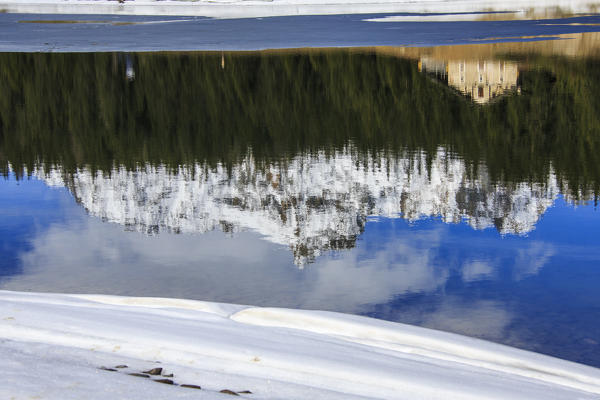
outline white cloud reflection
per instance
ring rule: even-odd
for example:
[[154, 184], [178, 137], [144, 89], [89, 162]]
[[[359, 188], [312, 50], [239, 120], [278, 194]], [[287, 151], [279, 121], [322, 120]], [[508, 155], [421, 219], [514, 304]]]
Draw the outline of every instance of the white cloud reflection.
[[481, 260], [472, 260], [474, 261], [469, 261], [463, 264], [461, 272], [462, 280], [466, 282], [471, 282], [483, 280], [490, 279], [494, 276], [495, 268], [489, 263], [485, 261]]
[[[271, 243], [253, 232], [237, 232], [233, 237], [217, 230], [200, 235], [163, 234], [155, 236], [123, 231], [121, 226], [86, 217], [83, 212], [66, 223], [53, 225], [31, 240], [31, 249], [21, 254], [22, 272], [0, 283], [2, 289], [194, 298], [213, 301], [288, 307], [323, 309], [354, 313], [368, 312], [374, 305], [387, 303], [403, 295], [442, 292], [450, 278], [457, 275], [467, 284], [484, 279], [494, 279], [501, 265], [475, 256], [464, 249], [458, 249], [457, 261], [440, 256], [448, 236], [447, 225], [441, 223], [432, 229], [399, 229], [359, 242], [357, 248], [326, 253], [303, 270], [296, 268], [293, 257], [285, 246]], [[547, 262], [553, 253], [552, 247], [534, 241], [526, 247], [511, 250], [518, 255], [516, 264], [507, 266], [516, 280], [535, 273]]]
[[168, 234], [149, 236], [134, 232], [124, 232], [120, 226], [85, 217], [75, 219], [67, 224], [56, 224], [31, 241], [31, 250], [21, 255], [23, 273], [12, 277], [1, 285], [2, 289], [45, 291], [103, 293], [146, 296], [183, 297], [226, 302], [308, 308], [317, 308], [357, 313], [366, 305], [386, 302], [395, 296], [417, 292], [431, 292], [444, 285], [450, 273], [448, 268], [438, 268], [432, 260], [440, 239], [440, 232], [434, 230], [405, 234], [402, 239], [383, 242], [373, 249], [361, 245], [358, 249], [341, 251], [335, 255], [325, 255], [303, 271], [294, 266], [293, 257], [285, 246], [273, 244], [250, 232], [238, 232], [233, 239], [219, 230], [200, 235], [180, 235]]
[[[502, 342], [506, 340], [514, 312], [509, 304], [494, 300], [494, 293], [474, 294], [470, 289], [448, 290], [449, 281], [458, 279], [468, 285], [484, 280], [504, 279], [520, 280], [539, 272], [555, 252], [548, 243], [520, 241], [492, 253], [489, 242], [468, 239], [460, 248], [446, 223], [409, 227], [407, 223], [382, 219], [370, 222], [385, 228], [374, 236], [365, 236], [355, 248], [325, 253], [303, 269], [298, 269], [288, 247], [270, 242], [254, 232], [238, 232], [232, 235], [217, 230], [203, 234], [164, 234], [153, 236], [124, 231], [121, 226], [89, 217], [72, 203], [73, 211], [66, 222], [52, 225], [32, 238], [30, 249], [21, 253], [22, 273], [0, 281], [0, 289], [80, 293], [100, 293], [124, 295], [172, 297], [256, 305], [329, 310], [366, 315], [378, 309], [379, 317]], [[387, 229], [385, 224], [393, 224], [397, 228]], [[504, 268], [508, 274], [499, 272]]]
[[530, 276], [538, 274], [541, 269], [545, 266], [550, 259], [556, 252], [553, 246], [549, 244], [541, 242], [531, 242], [527, 247], [518, 249], [513, 276], [515, 280], [520, 280]]
[[500, 302], [491, 300], [480, 300], [468, 301], [456, 296], [446, 296], [436, 305], [426, 304], [405, 309], [396, 310], [393, 314], [394, 319], [402, 322], [474, 337], [484, 338], [488, 340], [503, 341], [507, 339], [507, 329], [513, 320], [513, 315], [511, 311], [507, 310], [506, 305]]
[[329, 309], [346, 312], [356, 312], [365, 311], [369, 305], [388, 302], [395, 297], [409, 293], [432, 292], [445, 285], [450, 273], [449, 268], [440, 268], [433, 262], [440, 240], [440, 232], [436, 230], [428, 231], [415, 232], [381, 243], [375, 249], [362, 246], [351, 252], [340, 252], [336, 258], [324, 257], [311, 266], [312, 278], [310, 292], [304, 293], [302, 307], [309, 308], [322, 308], [324, 304]]

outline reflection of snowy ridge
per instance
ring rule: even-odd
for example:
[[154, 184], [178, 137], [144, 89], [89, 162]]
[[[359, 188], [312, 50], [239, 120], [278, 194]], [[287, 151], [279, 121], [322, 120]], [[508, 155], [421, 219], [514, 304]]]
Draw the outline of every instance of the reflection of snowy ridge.
[[507, 187], [491, 184], [483, 166], [476, 176], [468, 177], [468, 168], [463, 160], [451, 157], [440, 148], [428, 166], [425, 153], [415, 153], [393, 158], [358, 155], [349, 148], [329, 156], [321, 153], [296, 157], [284, 164], [272, 164], [260, 169], [250, 155], [228, 171], [222, 165], [212, 170], [199, 163], [173, 172], [164, 167], [148, 165], [131, 171], [118, 167], [110, 174], [82, 169], [67, 176], [58, 168], [47, 174], [38, 169], [35, 174], [51, 185], [68, 187], [89, 213], [108, 221], [120, 223], [132, 229], [153, 233], [165, 230], [175, 232], [205, 232], [219, 227], [227, 231], [250, 229], [257, 231], [273, 242], [291, 246], [298, 264], [308, 262], [323, 250], [353, 247], [356, 239], [363, 230], [367, 216], [401, 217], [413, 221], [432, 216], [439, 216], [446, 222], [459, 222], [464, 219], [476, 230], [494, 226], [502, 233], [522, 234], [533, 230], [538, 218], [553, 202], [559, 192], [555, 177], [551, 175], [545, 185], [520, 183]]

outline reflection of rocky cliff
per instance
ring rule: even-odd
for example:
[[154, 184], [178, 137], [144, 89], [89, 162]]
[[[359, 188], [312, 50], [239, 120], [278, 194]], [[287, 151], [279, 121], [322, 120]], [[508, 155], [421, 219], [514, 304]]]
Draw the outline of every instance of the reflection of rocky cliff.
[[490, 183], [484, 167], [471, 177], [463, 160], [451, 157], [441, 148], [430, 162], [420, 153], [394, 158], [361, 156], [349, 149], [329, 155], [321, 154], [298, 156], [283, 165], [273, 164], [259, 168], [250, 156], [228, 171], [224, 168], [209, 169], [199, 164], [171, 171], [163, 167], [145, 166], [132, 171], [119, 167], [109, 174], [82, 169], [67, 175], [59, 168], [47, 174], [39, 170], [35, 174], [52, 186], [66, 185], [89, 213], [104, 220], [125, 225], [128, 229], [154, 233], [162, 231], [181, 232], [205, 232], [218, 228], [227, 231], [250, 229], [263, 234], [267, 240], [290, 246], [299, 265], [311, 260], [323, 250], [351, 248], [362, 231], [368, 216], [400, 217], [412, 221], [431, 216], [439, 216], [446, 222], [459, 222], [464, 220], [477, 230], [495, 226], [500, 233], [522, 234], [531, 231], [539, 217], [552, 203], [559, 191], [554, 176], [545, 184], [517, 184], [506, 187]]
[[422, 57], [419, 62], [419, 69], [423, 72], [434, 74], [440, 78], [447, 84], [479, 104], [485, 104], [501, 96], [518, 90], [517, 86], [518, 76], [518, 64], [507, 61], [481, 60], [454, 60], [442, 61], [426, 57]]

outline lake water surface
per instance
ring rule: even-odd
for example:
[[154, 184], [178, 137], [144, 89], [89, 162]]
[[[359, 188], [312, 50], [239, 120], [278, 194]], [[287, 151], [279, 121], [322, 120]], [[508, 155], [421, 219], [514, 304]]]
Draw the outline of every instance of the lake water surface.
[[330, 310], [365, 315], [465, 334], [600, 367], [600, 155], [600, 34], [587, 32], [563, 40], [430, 48], [367, 48], [236, 53], [0, 53], [0, 273], [0, 289], [173, 297], [269, 306]]

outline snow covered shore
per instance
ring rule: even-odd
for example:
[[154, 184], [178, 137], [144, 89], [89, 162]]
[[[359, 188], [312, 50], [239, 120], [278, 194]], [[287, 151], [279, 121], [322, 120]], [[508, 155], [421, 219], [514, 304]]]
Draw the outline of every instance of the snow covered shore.
[[[4, 361], [0, 398], [79, 399], [229, 398], [220, 391], [226, 389], [252, 399], [282, 398], [291, 399], [360, 399], [365, 398], [410, 399], [596, 399], [600, 394], [600, 370], [594, 368], [471, 338], [395, 323], [338, 313], [240, 306], [187, 300], [86, 295], [46, 294], [0, 291], [0, 360]], [[154, 368], [162, 368], [162, 376], [133, 376]], [[173, 385], [155, 383], [156, 378], [172, 380]], [[202, 390], [179, 386], [183, 384], [202, 386]]]
[[[0, 0], [0, 11], [16, 13], [56, 14], [109, 14], [142, 15], [202, 16], [222, 18], [240, 18], [297, 15], [396, 13], [460, 13], [497, 12], [517, 12], [521, 15], [511, 15], [506, 18], [542, 16], [549, 12], [561, 14], [595, 12], [597, 7], [587, 0], [422, 0], [418, 1], [410, 0], [200, 0], [196, 1], [174, 0], [128, 0], [123, 3], [111, 0]], [[467, 17], [458, 15], [459, 20], [472, 19], [481, 19], [482, 15], [474, 15]], [[442, 20], [448, 20], [448, 16], [440, 16]]]

